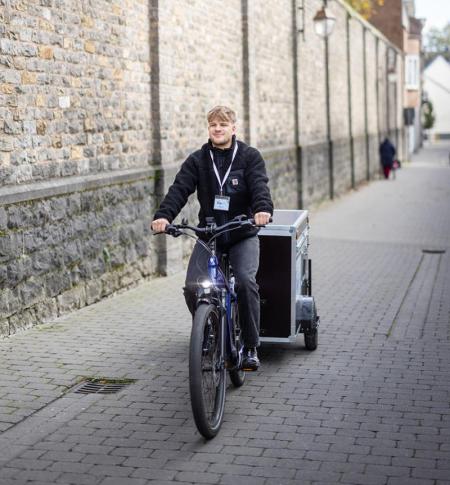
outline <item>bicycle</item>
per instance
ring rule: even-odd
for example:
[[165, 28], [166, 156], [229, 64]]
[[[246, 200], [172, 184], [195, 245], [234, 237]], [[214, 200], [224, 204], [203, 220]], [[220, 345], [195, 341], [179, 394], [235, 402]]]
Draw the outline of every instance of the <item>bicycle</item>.
[[[185, 219], [179, 225], [169, 224], [164, 233], [176, 237], [183, 235], [190, 237], [199, 242], [209, 252], [208, 269], [209, 279], [202, 281], [197, 290], [196, 310], [194, 314], [190, 340], [189, 363], [189, 382], [192, 410], [195, 423], [199, 431], [207, 440], [216, 436], [223, 422], [226, 390], [226, 371], [228, 371], [232, 384], [236, 387], [243, 386], [245, 379], [245, 371], [242, 367], [243, 357], [243, 348], [235, 288], [235, 281], [227, 253], [222, 254], [222, 260], [220, 265], [216, 253], [216, 239], [220, 234], [249, 225], [256, 227], [254, 221], [242, 215], [223, 225], [217, 226], [212, 218], [207, 218], [206, 227], [202, 228], [188, 225]], [[207, 243], [198, 238], [202, 233], [210, 237]], [[186, 231], [194, 232], [195, 236]]]

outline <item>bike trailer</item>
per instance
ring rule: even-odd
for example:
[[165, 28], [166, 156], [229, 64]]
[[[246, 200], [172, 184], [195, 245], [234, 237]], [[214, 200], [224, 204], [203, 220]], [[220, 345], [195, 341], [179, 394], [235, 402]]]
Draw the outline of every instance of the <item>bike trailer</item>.
[[308, 257], [309, 233], [308, 210], [274, 210], [273, 221], [259, 231], [260, 245], [260, 263], [257, 279], [260, 291], [261, 303], [261, 319], [260, 338], [261, 342], [294, 342], [299, 333], [304, 333], [306, 347], [310, 350], [317, 348], [319, 318], [317, 314], [314, 298], [311, 293], [312, 287], [312, 266], [311, 261]]

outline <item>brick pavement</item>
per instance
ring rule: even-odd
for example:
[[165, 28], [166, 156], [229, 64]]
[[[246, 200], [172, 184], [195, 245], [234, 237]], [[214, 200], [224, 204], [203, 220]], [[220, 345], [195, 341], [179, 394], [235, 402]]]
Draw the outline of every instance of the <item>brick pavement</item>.
[[[137, 485], [150, 483], [265, 484], [450, 484], [450, 214], [450, 169], [448, 165], [448, 145], [443, 144], [423, 152], [399, 172], [395, 181], [377, 181], [311, 213], [314, 290], [321, 319], [319, 346], [315, 352], [305, 351], [301, 337], [297, 345], [267, 345], [260, 350], [264, 366], [239, 389], [228, 388], [225, 422], [219, 436], [208, 443], [200, 438], [192, 421], [187, 382], [187, 359], [190, 325], [181, 292], [183, 274], [155, 280], [49, 323], [0, 341], [0, 484], [60, 484]], [[84, 377], [136, 378], [136, 382], [115, 395], [82, 395], [73, 393], [71, 388]], [[446, 249], [446, 254], [423, 253], [422, 249]]]

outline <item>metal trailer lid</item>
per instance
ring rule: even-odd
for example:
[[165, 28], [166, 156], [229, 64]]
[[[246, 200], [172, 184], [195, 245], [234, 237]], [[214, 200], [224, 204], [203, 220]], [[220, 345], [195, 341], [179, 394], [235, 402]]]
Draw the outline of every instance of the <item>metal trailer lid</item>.
[[261, 228], [258, 235], [282, 235], [289, 236], [295, 233], [297, 238], [307, 228], [308, 222], [308, 210], [281, 210], [279, 209], [274, 211], [273, 218], [272, 216], [273, 221], [265, 227]]

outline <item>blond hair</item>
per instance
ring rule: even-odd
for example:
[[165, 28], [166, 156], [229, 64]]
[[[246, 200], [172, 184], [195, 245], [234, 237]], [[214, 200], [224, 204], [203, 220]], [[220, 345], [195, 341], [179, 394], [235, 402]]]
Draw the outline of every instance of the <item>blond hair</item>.
[[236, 114], [230, 107], [218, 105], [213, 108], [209, 111], [207, 115], [207, 119], [208, 123], [209, 123], [215, 119], [219, 119], [221, 121], [226, 121], [235, 124], [236, 122]]

